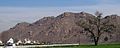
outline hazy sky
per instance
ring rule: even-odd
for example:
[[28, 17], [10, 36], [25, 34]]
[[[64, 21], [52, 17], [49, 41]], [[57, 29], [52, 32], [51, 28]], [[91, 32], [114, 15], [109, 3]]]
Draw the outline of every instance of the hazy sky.
[[9, 29], [11, 27], [16, 26], [14, 25], [20, 22], [27, 22], [31, 23], [36, 21], [37, 20], [38, 20], [43, 17], [48, 16], [56, 16], [64, 12], [79, 12], [84, 11], [89, 13], [93, 13], [92, 14], [97, 10], [104, 13], [104, 15], [116, 14], [120, 15], [120, 0], [0, 0], [0, 31], [3, 31]]

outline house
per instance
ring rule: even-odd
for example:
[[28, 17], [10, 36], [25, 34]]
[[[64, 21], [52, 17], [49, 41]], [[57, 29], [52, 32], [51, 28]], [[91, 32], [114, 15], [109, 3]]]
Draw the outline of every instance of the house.
[[34, 44], [38, 42], [34, 41], [33, 41]]
[[25, 43], [26, 44], [30, 44], [31, 42], [32, 41], [28, 39], [24, 39]]
[[14, 42], [13, 38], [11, 38], [6, 42], [9, 43], [14, 43]]
[[11, 38], [7, 41], [6, 45], [11, 46], [15, 43], [14, 42], [13, 38]]
[[30, 42], [32, 41], [28, 40], [24, 43], [32, 43]]
[[20, 40], [15, 44], [19, 45], [22, 44], [22, 41]]
[[0, 39], [0, 45], [3, 45], [3, 43]]
[[3, 43], [0, 39], [0, 44], [2, 44]]

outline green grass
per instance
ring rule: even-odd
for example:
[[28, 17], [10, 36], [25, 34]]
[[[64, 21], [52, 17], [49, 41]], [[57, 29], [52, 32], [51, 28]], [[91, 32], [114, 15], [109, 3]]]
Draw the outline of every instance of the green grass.
[[47, 47], [50, 48], [120, 48], [120, 44], [102, 44], [97, 46], [91, 45], [84, 45], [72, 46], [67, 46], [55, 47]]

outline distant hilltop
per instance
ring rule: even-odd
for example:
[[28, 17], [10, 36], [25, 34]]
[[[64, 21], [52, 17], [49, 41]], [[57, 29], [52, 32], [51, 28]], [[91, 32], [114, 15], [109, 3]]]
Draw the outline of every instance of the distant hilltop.
[[[94, 41], [91, 38], [90, 34], [87, 32], [82, 32], [84, 31], [83, 28], [77, 25], [76, 26], [76, 22], [80, 21], [81, 19], [84, 20], [90, 19], [94, 18], [94, 15], [84, 12], [75, 13], [71, 12], [65, 12], [61, 14], [56, 17], [45, 17], [37, 21], [32, 23], [22, 22], [17, 24], [13, 27], [8, 30], [1, 33], [0, 36], [0, 40], [4, 42], [4, 43], [8, 41], [11, 37], [12, 38], [16, 41], [14, 42], [20, 41], [18, 40], [24, 41], [24, 39], [28, 39], [32, 41], [37, 41], [41, 43], [44, 43], [42, 42], [47, 43], [91, 43]], [[120, 42], [120, 16], [116, 15], [111, 15], [104, 17], [104, 20], [109, 20], [117, 26], [115, 31], [114, 31], [111, 33], [106, 33], [102, 35], [102, 39], [101, 37], [100, 40], [101, 43], [104, 42], [108, 43], [113, 42]], [[106, 38], [107, 36], [108, 40], [104, 40], [104, 38]]]

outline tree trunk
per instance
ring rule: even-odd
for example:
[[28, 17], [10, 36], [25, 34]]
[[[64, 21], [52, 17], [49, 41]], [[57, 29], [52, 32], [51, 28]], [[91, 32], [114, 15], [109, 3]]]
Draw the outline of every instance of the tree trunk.
[[98, 45], [98, 41], [95, 41], [95, 46], [97, 46]]
[[94, 42], [96, 47], [98, 44], [98, 38], [94, 37]]

